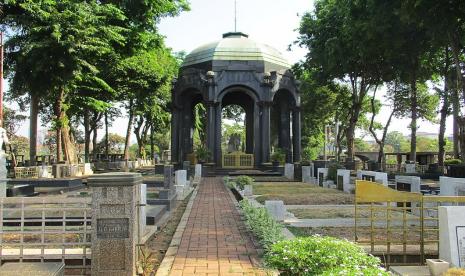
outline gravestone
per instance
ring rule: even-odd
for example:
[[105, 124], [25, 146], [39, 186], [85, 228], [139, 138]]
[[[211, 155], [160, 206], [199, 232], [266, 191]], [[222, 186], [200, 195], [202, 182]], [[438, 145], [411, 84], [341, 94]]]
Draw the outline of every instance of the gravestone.
[[294, 180], [294, 164], [288, 163], [286, 163], [284, 167], [284, 175], [287, 179]]
[[357, 170], [357, 179], [361, 180], [365, 180], [379, 183], [385, 185], [383, 186], [388, 186], [388, 178], [387, 173], [381, 172], [367, 171], [363, 170], [359, 170], [358, 172]]
[[246, 185], [244, 186], [243, 195], [246, 196], [252, 196], [253, 194], [253, 186], [251, 185]]
[[319, 186], [322, 187], [323, 187], [324, 182], [326, 179], [328, 175], [328, 168], [318, 168], [317, 171], [317, 181]]
[[138, 173], [130, 173], [120, 172], [118, 173], [109, 173], [93, 175], [88, 180], [88, 184], [92, 191], [92, 208], [93, 212], [92, 217], [92, 267], [91, 271], [92, 275], [136, 275], [136, 246], [140, 241], [140, 230], [138, 227], [137, 205], [140, 201], [140, 185], [142, 182], [142, 176]]
[[84, 166], [84, 175], [92, 175], [93, 173], [93, 171], [91, 167], [91, 163], [85, 163]]
[[406, 173], [416, 173], [416, 164], [407, 164], [409, 163], [405, 164], [405, 167]]
[[457, 267], [465, 268], [465, 207], [461, 206], [439, 206], [439, 258]]
[[174, 182], [173, 175], [174, 171], [173, 170], [173, 166], [169, 165], [165, 165], [164, 168], [163, 174], [164, 176], [164, 189], [166, 189], [170, 190], [174, 188]]
[[181, 186], [184, 187], [187, 185], [187, 171], [185, 170], [178, 170], [176, 171], [175, 172], [175, 186], [178, 187], [178, 186], [181, 187]]
[[271, 216], [277, 221], [284, 221], [285, 217], [286, 211], [283, 201], [277, 200], [269, 200], [265, 201], [265, 207]]
[[195, 178], [201, 178], [202, 174], [202, 164], [196, 164], [195, 167]]
[[173, 209], [176, 205], [177, 195], [176, 195], [174, 178], [173, 175], [173, 171], [174, 169], [172, 165], [164, 165], [164, 177], [163, 188], [159, 192], [159, 197], [155, 199], [148, 199], [146, 204], [153, 205], [166, 205], [168, 210], [169, 211]]
[[421, 191], [421, 178], [416, 176], [408, 176], [396, 175], [395, 178], [396, 185], [396, 189], [400, 191], [415, 192], [420, 193]]
[[43, 166], [39, 167], [39, 178], [48, 178], [49, 176], [48, 167], [44, 164], [41, 165]]
[[440, 181], [440, 195], [443, 196], [458, 196], [460, 192], [461, 191], [465, 190], [465, 178], [457, 178], [441, 176], [439, 179]]
[[338, 189], [348, 193], [350, 193], [351, 188], [350, 181], [350, 170], [340, 169], [338, 169], [337, 172], [337, 185]]
[[146, 207], [147, 203], [147, 184], [140, 184], [140, 199], [139, 206], [140, 204], [139, 213], [139, 228], [141, 233], [144, 234], [145, 232], [146, 227], [147, 223], [147, 211]]
[[302, 180], [305, 184], [306, 183], [314, 184], [314, 179], [315, 179], [312, 172], [312, 166], [302, 166]]

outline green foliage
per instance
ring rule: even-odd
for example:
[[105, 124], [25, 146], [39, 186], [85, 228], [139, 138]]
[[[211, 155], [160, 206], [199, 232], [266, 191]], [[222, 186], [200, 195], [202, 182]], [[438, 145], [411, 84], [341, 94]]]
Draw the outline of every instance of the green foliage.
[[363, 152], [368, 152], [373, 150], [371, 145], [367, 142], [361, 138], [355, 138], [354, 141], [354, 146], [356, 151]]
[[463, 160], [457, 159], [449, 159], [444, 161], [444, 165], [456, 165], [464, 163], [461, 161]]
[[14, 136], [10, 136], [9, 139], [13, 153], [16, 155], [20, 155], [29, 156], [29, 140], [27, 137], [16, 135], [12, 135]]
[[279, 241], [271, 246], [269, 252], [267, 252], [265, 258], [268, 265], [280, 271], [282, 275], [361, 275], [390, 275], [380, 267], [380, 260], [374, 256], [366, 254], [362, 248], [346, 240], [341, 240], [331, 237], [312, 236], [310, 237]]
[[279, 161], [280, 164], [283, 164], [285, 161], [286, 156], [285, 151], [285, 150], [281, 148], [276, 148], [278, 149], [275, 149], [273, 153], [272, 153], [270, 157], [272, 161]]
[[344, 166], [336, 162], [331, 162], [328, 167], [328, 172], [327, 179], [336, 182], [337, 180], [337, 170], [340, 169], [344, 169]]
[[246, 184], [247, 185], [252, 185], [254, 181], [254, 179], [248, 176], [244, 175], [240, 175], [233, 180], [237, 187], [241, 190], [243, 190]]
[[3, 120], [4, 118], [3, 127], [5, 129], [9, 137], [15, 135], [15, 134], [22, 123], [26, 120], [27, 116], [21, 114], [17, 111], [8, 107], [4, 105], [3, 108]]
[[392, 131], [392, 132], [387, 133], [385, 143], [386, 146], [391, 146], [393, 150], [393, 152], [401, 152], [408, 151], [409, 147], [410, 146], [408, 141], [401, 132], [396, 131]]
[[284, 239], [282, 232], [283, 226], [275, 221], [268, 212], [265, 208], [260, 208], [254, 207], [246, 198], [239, 203], [242, 210], [246, 219], [245, 223], [253, 233], [259, 240], [260, 244], [266, 249], [268, 249], [275, 243], [279, 241]]
[[[108, 141], [109, 145], [109, 153], [112, 154], [122, 154], [123, 149], [124, 147], [125, 139], [126, 138], [114, 133], [109, 133], [109, 137]], [[97, 145], [97, 147], [96, 152], [100, 153], [104, 153], [106, 145], [105, 144], [106, 140], [106, 136], [104, 136]]]
[[[243, 123], [236, 122], [232, 124], [228, 124], [226, 123], [222, 124], [222, 148], [225, 152], [226, 151], [228, 150], [229, 140], [231, 136], [236, 135], [240, 137], [241, 141], [241, 149], [243, 145], [245, 145], [246, 134], [245, 127]], [[234, 105], [229, 105], [232, 106]]]
[[209, 149], [203, 144], [202, 144], [196, 147], [195, 154], [198, 161], [203, 162], [207, 162], [211, 156], [211, 153]]

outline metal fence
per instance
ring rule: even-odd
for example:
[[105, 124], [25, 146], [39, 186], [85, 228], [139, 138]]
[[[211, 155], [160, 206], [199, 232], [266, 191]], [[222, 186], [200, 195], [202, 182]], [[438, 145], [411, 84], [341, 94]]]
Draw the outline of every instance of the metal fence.
[[397, 191], [377, 183], [363, 180], [356, 180], [355, 219], [355, 241], [373, 255], [384, 256], [384, 261], [387, 266], [394, 264], [424, 264], [426, 256], [437, 256], [439, 249], [439, 235], [438, 206], [465, 204], [465, 196], [424, 196], [420, 193], [414, 193]]
[[91, 248], [91, 198], [45, 197], [47, 198], [0, 198], [0, 263], [7, 261], [34, 261], [57, 260], [72, 262], [66, 268], [90, 270]]
[[254, 158], [253, 154], [248, 154], [240, 152], [234, 152], [236, 153], [223, 154], [222, 167], [225, 168], [253, 168], [254, 166]]

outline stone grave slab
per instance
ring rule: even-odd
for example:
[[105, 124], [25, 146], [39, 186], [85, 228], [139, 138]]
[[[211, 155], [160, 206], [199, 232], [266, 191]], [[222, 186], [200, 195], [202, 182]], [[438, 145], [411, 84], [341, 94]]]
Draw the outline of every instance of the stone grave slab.
[[275, 220], [280, 221], [284, 221], [286, 213], [286, 209], [284, 205], [283, 201], [277, 200], [269, 200], [265, 201], [265, 207], [269, 213]]
[[317, 182], [320, 187], [323, 187], [324, 183], [325, 182], [328, 175], [328, 168], [318, 168], [317, 171]]
[[64, 276], [64, 263], [58, 262], [23, 262], [19, 263], [13, 262], [9, 262], [4, 264], [0, 268], [0, 275], [5, 276], [19, 276], [23, 275], [46, 276]]
[[284, 175], [287, 179], [294, 180], [294, 164], [288, 163], [286, 163], [284, 167]]
[[452, 266], [465, 268], [465, 206], [439, 206], [439, 258], [450, 263]]
[[351, 189], [350, 180], [350, 170], [340, 169], [338, 169], [337, 172], [337, 182], [336, 184], [338, 189], [345, 192], [349, 193]]
[[305, 183], [314, 184], [315, 180], [315, 178], [313, 172], [313, 165], [309, 165], [311, 166], [302, 166], [302, 181]]
[[401, 191], [414, 192], [420, 193], [421, 191], [421, 178], [416, 176], [410, 176], [396, 175], [395, 178], [396, 186], [397, 190]]

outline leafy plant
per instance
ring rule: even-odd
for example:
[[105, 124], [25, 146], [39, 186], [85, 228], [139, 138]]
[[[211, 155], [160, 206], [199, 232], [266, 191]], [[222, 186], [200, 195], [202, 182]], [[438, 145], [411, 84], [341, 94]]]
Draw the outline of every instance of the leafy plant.
[[271, 155], [270, 157], [272, 161], [279, 161], [281, 164], [285, 162], [285, 158], [286, 156], [285, 151], [281, 148], [277, 148], [279, 149], [275, 149], [275, 150]]
[[203, 162], [207, 162], [211, 155], [211, 153], [207, 147], [203, 144], [202, 144], [198, 146], [195, 152], [196, 157], [198, 161]]
[[264, 207], [258, 208], [252, 205], [248, 200], [245, 199], [240, 202], [240, 206], [244, 213], [246, 220], [245, 222], [252, 232], [259, 240], [260, 244], [267, 250], [269, 248], [275, 243], [284, 239], [282, 232], [283, 226], [274, 220]]
[[153, 254], [154, 253], [150, 252], [145, 248], [140, 247], [139, 250], [139, 259], [138, 264], [139, 266], [143, 276], [150, 275], [154, 270], [153, 264], [154, 266]]
[[444, 165], [455, 165], [462, 164], [462, 161], [459, 159], [449, 159], [444, 161]]
[[247, 185], [252, 185], [254, 181], [254, 179], [250, 177], [245, 175], [242, 175], [235, 178], [234, 181], [235, 182], [237, 187], [241, 190], [243, 190], [246, 184]]
[[346, 240], [341, 240], [331, 237], [323, 237], [316, 235], [310, 237], [279, 241], [271, 246], [265, 257], [266, 263], [270, 266], [280, 271], [282, 275], [366, 275], [390, 275], [380, 267], [380, 260], [374, 256], [366, 254], [362, 248]]

